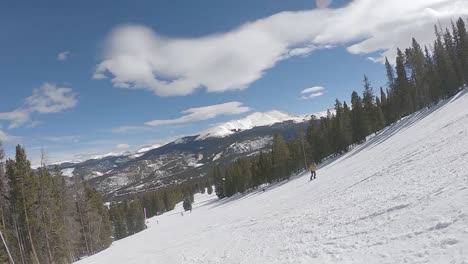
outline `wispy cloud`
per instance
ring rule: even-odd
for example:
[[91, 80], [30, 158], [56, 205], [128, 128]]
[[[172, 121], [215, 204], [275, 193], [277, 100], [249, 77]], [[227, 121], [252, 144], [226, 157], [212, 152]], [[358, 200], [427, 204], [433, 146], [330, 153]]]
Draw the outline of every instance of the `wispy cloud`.
[[70, 136], [41, 136], [40, 139], [43, 140], [55, 143], [76, 143], [80, 142], [81, 137], [76, 135], [72, 135]]
[[128, 144], [120, 144], [116, 145], [116, 148], [119, 149], [126, 149], [130, 148], [130, 145]]
[[0, 120], [5, 120], [10, 122], [8, 128], [11, 129], [19, 127], [29, 123], [30, 127], [38, 125], [41, 122], [35, 121], [30, 122], [30, 117], [32, 113], [54, 113], [75, 107], [78, 103], [77, 95], [71, 88], [63, 87], [59, 87], [50, 83], [44, 83], [42, 86], [33, 90], [33, 95], [26, 98], [24, 105], [17, 109], [9, 112], [0, 112]]
[[41, 87], [33, 90], [33, 95], [25, 99], [29, 110], [33, 112], [46, 113], [50, 113], [59, 112], [76, 106], [78, 102], [77, 98], [77, 94], [73, 93], [72, 88], [59, 87], [55, 85], [48, 83], [44, 83]]
[[24, 109], [17, 109], [9, 112], [0, 112], [0, 120], [5, 120], [10, 122], [8, 129], [11, 129], [19, 127], [25, 124], [29, 121], [30, 117], [30, 112]]
[[170, 38], [162, 36], [145, 26], [139, 25], [124, 25], [115, 28], [109, 36], [102, 61], [97, 65], [94, 74], [95, 79], [110, 78], [115, 87], [134, 89], [145, 89], [161, 96], [188, 95], [199, 89], [204, 89], [208, 92], [220, 92], [245, 89], [251, 84], [262, 77], [265, 71], [273, 67], [280, 61], [296, 56], [304, 56], [316, 50], [341, 45], [348, 45], [347, 50], [353, 54], [368, 54], [379, 52], [375, 60], [386, 56], [393, 58], [396, 54], [395, 48], [410, 46], [413, 35], [421, 44], [429, 44], [433, 39], [433, 25], [439, 22], [443, 25], [449, 25], [451, 19], [468, 15], [468, 0], [355, 0], [341, 8], [329, 9], [330, 0], [317, 0], [318, 9], [290, 12], [283, 12], [247, 23], [228, 32], [195, 38]]
[[182, 112], [184, 115], [178, 118], [174, 119], [158, 120], [154, 120], [144, 123], [149, 126], [156, 126], [174, 124], [180, 124], [211, 119], [219, 116], [226, 115], [234, 115], [243, 113], [247, 112], [251, 110], [251, 108], [246, 106], [239, 102], [228, 102], [228, 103], [192, 108], [186, 110]]
[[318, 97], [323, 95], [325, 90], [325, 88], [321, 86], [316, 86], [308, 88], [307, 88], [301, 91], [302, 96], [299, 98], [304, 100], [306, 99], [310, 99]]
[[308, 95], [300, 97], [302, 98], [300, 99], [310, 99], [318, 97], [323, 95], [323, 93], [321, 92], [317, 92], [319, 93], [312, 93]]
[[5, 132], [1, 130], [0, 131], [0, 142], [16, 142], [21, 140], [21, 138], [19, 137], [8, 134]]
[[324, 90], [325, 88], [321, 86], [315, 86], [313, 87], [307, 88], [301, 91], [301, 94], [303, 94], [316, 93]]
[[62, 61], [64, 61], [68, 59], [71, 53], [69, 52], [71, 51], [64, 51], [57, 54], [57, 60]]
[[133, 133], [144, 132], [149, 130], [153, 128], [145, 126], [144, 126], [118, 126], [120, 127], [115, 127], [110, 130], [114, 133]]

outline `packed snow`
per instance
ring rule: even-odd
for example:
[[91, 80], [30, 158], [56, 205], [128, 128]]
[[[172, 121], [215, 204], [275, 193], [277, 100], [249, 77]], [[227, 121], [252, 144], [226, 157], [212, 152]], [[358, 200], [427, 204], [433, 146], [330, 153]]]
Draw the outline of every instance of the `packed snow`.
[[193, 212], [181, 214], [182, 209], [179, 203], [175, 210], [149, 220], [149, 228], [135, 235], [116, 242], [107, 250], [79, 262], [80, 264], [159, 263], [376, 263], [468, 263], [468, 93], [464, 92], [448, 101], [411, 115], [373, 137], [347, 154], [321, 165], [317, 173], [317, 179], [309, 182], [309, 173], [300, 174], [288, 181], [251, 193], [220, 200], [214, 196], [196, 195]]

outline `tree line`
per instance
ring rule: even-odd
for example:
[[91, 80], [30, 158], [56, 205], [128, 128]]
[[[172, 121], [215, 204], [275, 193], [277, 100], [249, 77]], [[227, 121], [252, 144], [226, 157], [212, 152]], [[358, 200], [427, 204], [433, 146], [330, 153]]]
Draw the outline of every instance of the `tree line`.
[[213, 191], [212, 184], [208, 179], [196, 179], [187, 181], [181, 184], [130, 196], [119, 202], [104, 203], [102, 195], [86, 183], [80, 182], [67, 183], [60, 169], [56, 167], [52, 172], [44, 161], [38, 169], [32, 169], [23, 147], [17, 145], [15, 158], [4, 161], [4, 153], [0, 143], [0, 263], [71, 263], [83, 257], [92, 255], [108, 247], [113, 240], [118, 240], [146, 229], [145, 216], [152, 217], [174, 209], [177, 203], [184, 201], [184, 208], [189, 211], [193, 202], [195, 193], [207, 190], [210, 195]]
[[3, 162], [4, 154], [0, 149], [0, 230], [2, 237], [0, 249], [0, 263], [70, 263], [77, 260], [81, 257], [94, 254], [108, 247], [112, 241], [111, 236], [112, 231], [107, 209], [104, 205], [101, 194], [85, 184], [75, 184], [70, 188], [66, 186], [65, 180], [58, 168], [51, 173], [43, 163], [38, 170], [33, 170], [22, 146], [17, 146], [15, 158]]
[[123, 201], [110, 203], [109, 210], [110, 217], [112, 224], [112, 228], [115, 240], [121, 239], [146, 229], [145, 217], [150, 218], [161, 214], [173, 210], [176, 204], [183, 201], [183, 207], [185, 211], [191, 210], [195, 193], [204, 193], [206, 190], [210, 195], [213, 191], [212, 184], [208, 178], [196, 178], [198, 179], [189, 180], [180, 184], [166, 187], [153, 191], [148, 191], [143, 193], [131, 195]]
[[293, 174], [303, 170], [311, 163], [320, 163], [326, 158], [342, 154], [350, 150], [353, 145], [363, 143], [367, 137], [394, 123], [403, 117], [427, 107], [431, 107], [439, 102], [452, 96], [468, 85], [468, 37], [466, 25], [463, 19], [459, 18], [456, 22], [452, 22], [451, 27], [443, 29], [435, 26], [435, 42], [430, 46], [421, 46], [413, 37], [412, 45], [403, 51], [398, 48], [395, 62], [393, 66], [386, 57], [385, 66], [387, 80], [386, 87], [381, 87], [376, 94], [367, 76], [363, 77], [363, 91], [362, 96], [354, 90], [351, 95], [350, 105], [345, 101], [335, 100], [334, 111], [328, 111], [327, 116], [319, 119], [313, 117], [307, 126], [306, 133], [299, 131], [297, 137], [286, 142], [280, 134], [275, 134], [271, 150], [262, 152], [256, 157], [241, 158], [232, 163], [225, 165], [214, 165], [210, 176], [214, 180], [216, 193], [219, 198], [229, 197], [235, 194], [250, 191], [264, 185], [288, 179]]

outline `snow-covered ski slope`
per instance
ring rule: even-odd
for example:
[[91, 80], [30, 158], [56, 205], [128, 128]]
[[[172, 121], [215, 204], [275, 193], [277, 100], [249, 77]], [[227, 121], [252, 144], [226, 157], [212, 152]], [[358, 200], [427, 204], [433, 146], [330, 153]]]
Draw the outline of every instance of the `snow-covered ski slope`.
[[180, 215], [182, 210], [179, 204], [175, 211], [150, 219], [150, 227], [141, 233], [114, 243], [109, 249], [79, 262], [80, 264], [181, 263], [398, 263], [468, 263], [468, 92], [464, 91], [453, 98], [434, 107], [412, 115], [381, 132], [347, 154], [320, 167], [317, 180], [308, 183], [308, 172], [300, 175], [287, 182], [271, 187], [265, 192], [260, 191], [219, 201], [213, 196], [197, 195], [193, 212]]

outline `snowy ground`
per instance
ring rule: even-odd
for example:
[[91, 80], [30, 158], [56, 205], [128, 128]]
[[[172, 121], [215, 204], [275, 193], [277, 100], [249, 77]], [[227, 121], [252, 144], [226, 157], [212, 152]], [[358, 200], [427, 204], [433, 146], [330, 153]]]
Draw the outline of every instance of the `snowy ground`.
[[220, 201], [206, 195], [197, 195], [194, 211], [180, 216], [181, 205], [175, 211], [150, 220], [150, 227], [141, 233], [114, 243], [109, 249], [80, 262], [80, 264], [181, 263], [468, 263], [468, 93], [465, 92], [438, 106], [413, 115], [382, 132], [351, 152], [319, 169], [317, 180], [308, 183], [308, 174], [303, 174], [286, 183], [275, 186], [264, 192], [257, 192]]

